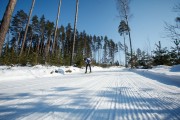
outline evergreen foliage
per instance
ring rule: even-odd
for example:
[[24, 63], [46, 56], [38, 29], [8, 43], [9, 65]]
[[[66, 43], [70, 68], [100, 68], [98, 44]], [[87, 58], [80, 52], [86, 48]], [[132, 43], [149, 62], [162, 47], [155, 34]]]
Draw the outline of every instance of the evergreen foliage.
[[[0, 58], [1, 65], [5, 65], [16, 64], [25, 65], [29, 64], [34, 65], [38, 64], [59, 65], [70, 65], [70, 60], [72, 52], [73, 34], [73, 30], [70, 23], [66, 26], [61, 25], [57, 30], [55, 45], [55, 49], [53, 53], [52, 51], [53, 47], [55, 27], [53, 22], [46, 20], [43, 14], [40, 18], [36, 15], [33, 16], [30, 22], [27, 34], [26, 41], [24, 45], [23, 54], [19, 57], [20, 50], [22, 46], [22, 42], [24, 35], [26, 24], [28, 19], [28, 15], [22, 10], [19, 10], [13, 17], [11, 22], [10, 29], [10, 33], [12, 37], [6, 42], [4, 44], [2, 55]], [[84, 64], [83, 57], [91, 57], [95, 63], [101, 64], [103, 61], [106, 65], [110, 62], [114, 62], [114, 58], [118, 48], [116, 43], [112, 39], [108, 39], [107, 37], [93, 35], [93, 37], [85, 32], [86, 31], [81, 32], [77, 31], [74, 54], [75, 52], [74, 61], [77, 67], [82, 67]], [[103, 58], [100, 54], [102, 52], [106, 54]], [[101, 47], [104, 46], [104, 49]]]
[[[54, 22], [47, 20], [43, 14], [41, 17], [34, 15], [31, 20], [29, 25], [25, 45], [24, 43], [23, 55], [19, 56], [20, 51], [22, 47], [22, 43], [28, 18], [28, 16], [23, 10], [19, 10], [13, 17], [11, 21], [9, 32], [9, 37], [5, 38], [7, 39], [4, 43], [0, 60], [0, 65], [9, 65], [13, 64], [26, 65], [28, 64], [33, 65], [41, 64], [48, 65], [55, 65], [59, 66], [64, 65], [70, 65], [71, 61], [73, 38], [74, 35], [72, 27], [70, 23], [66, 26], [61, 25], [58, 29], [57, 27], [56, 39], [54, 39], [54, 35], [55, 29]], [[126, 44], [125, 37], [130, 29], [127, 23], [123, 19], [118, 26], [118, 31], [124, 39], [124, 44], [120, 43], [121, 42], [116, 43], [111, 39], [106, 36], [101, 36], [91, 35], [83, 31], [76, 31], [75, 47], [74, 52], [74, 64], [79, 67], [82, 67], [84, 64], [83, 57], [91, 57], [94, 65], [99, 65], [105, 67], [112, 65], [120, 65], [119, 61], [114, 60], [117, 53], [123, 50], [125, 55], [125, 62], [126, 66], [136, 67], [151, 68], [152, 65], [173, 65], [180, 64], [180, 42], [178, 34], [172, 38], [174, 44], [169, 51], [166, 47], [162, 47], [160, 42], [156, 45], [156, 49], [152, 51], [151, 55], [147, 52], [143, 51], [138, 48], [136, 52], [128, 52], [128, 47]], [[179, 17], [175, 18], [178, 26], [180, 22]]]

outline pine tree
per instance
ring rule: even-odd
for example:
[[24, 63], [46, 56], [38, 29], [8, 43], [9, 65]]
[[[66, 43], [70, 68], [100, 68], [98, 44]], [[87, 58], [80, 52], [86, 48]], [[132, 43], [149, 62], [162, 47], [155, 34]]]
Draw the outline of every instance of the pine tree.
[[100, 62], [100, 49], [102, 49], [102, 43], [103, 37], [101, 36], [102, 37], [98, 36], [97, 39], [97, 48], [96, 48], [98, 52], [98, 65]]
[[16, 46], [15, 50], [16, 48], [16, 52], [18, 55], [19, 51], [19, 50], [21, 46], [22, 41], [22, 37], [23, 37], [26, 24], [26, 23], [28, 19], [28, 15], [22, 10], [21, 10], [17, 11], [17, 12], [13, 18], [11, 24], [11, 32], [15, 37], [17, 41], [16, 42]]
[[16, 4], [16, 0], [9, 0], [9, 2], [6, 8], [6, 10], [3, 16], [3, 17], [0, 28], [0, 58], [1, 56], [2, 50], [4, 41], [6, 36], [7, 31], [8, 31], [11, 19], [12, 14], [14, 10], [14, 8]]
[[171, 47], [171, 52], [170, 53], [171, 59], [170, 60], [172, 64], [172, 65], [179, 64], [180, 64], [180, 40], [176, 40], [178, 39], [174, 40], [175, 47]]
[[105, 35], [104, 40], [103, 53], [103, 63], [107, 63], [108, 61], [108, 57], [107, 59], [108, 55], [108, 43], [109, 43], [107, 35], [106, 37]]
[[54, 38], [52, 50], [52, 53], [54, 53], [55, 49], [56, 40], [57, 38], [56, 37], [58, 26], [59, 17], [60, 13], [61, 4], [62, 0], [59, 0], [58, 11], [56, 20], [56, 24], [55, 29]]
[[[118, 10], [118, 11], [120, 15], [124, 20], [127, 26], [129, 27], [129, 24], [130, 10], [129, 11], [130, 6], [129, 8], [130, 0], [117, 0], [117, 5], [116, 3]], [[132, 64], [133, 60], [132, 59], [133, 55], [132, 44], [131, 36], [130, 32], [131, 34], [130, 29], [126, 29], [129, 31], [127, 31], [128, 33], [130, 45], [130, 49], [131, 61], [131, 68], [133, 68], [133, 62]]]
[[35, 0], [32, 0], [32, 4], [29, 14], [28, 18], [28, 22], [27, 22], [24, 36], [22, 43], [21, 50], [19, 55], [21, 58], [22, 52], [23, 54], [24, 45], [26, 40], [26, 36], [28, 29], [30, 21], [30, 20], [34, 6], [35, 2]]
[[74, 49], [75, 45], [76, 33], [76, 28], [78, 15], [78, 14], [79, 0], [76, 0], [76, 10], [75, 14], [74, 27], [74, 33], [73, 40], [72, 49], [71, 58], [70, 65], [72, 65], [74, 61], [73, 62], [74, 58], [73, 59], [74, 55]]
[[50, 57], [51, 49], [50, 49], [52, 45], [52, 35], [54, 31], [54, 23], [49, 21], [47, 21], [45, 25], [45, 33], [47, 37], [47, 42], [45, 48], [45, 62], [50, 62]]
[[161, 43], [159, 40], [159, 44], [156, 44], [156, 49], [157, 50], [153, 51], [155, 55], [156, 56], [153, 56], [154, 61], [152, 62], [156, 65], [170, 65], [170, 58], [169, 53], [167, 49], [167, 47], [163, 48], [162, 49]]
[[118, 33], [119, 31], [120, 36], [123, 36], [124, 42], [124, 47], [125, 61], [125, 67], [127, 67], [127, 55], [126, 57], [127, 50], [126, 52], [127, 49], [126, 48], [125, 35], [128, 34], [129, 27], [128, 26], [124, 20], [121, 20], [121, 21], [118, 28]]

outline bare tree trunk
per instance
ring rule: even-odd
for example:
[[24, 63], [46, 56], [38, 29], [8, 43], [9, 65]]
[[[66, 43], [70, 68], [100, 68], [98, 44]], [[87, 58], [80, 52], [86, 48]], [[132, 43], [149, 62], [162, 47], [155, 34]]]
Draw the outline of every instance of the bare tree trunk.
[[88, 40], [84, 39], [84, 53], [82, 53], [87, 55], [87, 41]]
[[55, 49], [56, 37], [57, 31], [58, 23], [60, 12], [61, 4], [62, 0], [60, 0], [59, 3], [57, 16], [56, 23], [55, 31], [53, 44], [52, 53], [54, 53]]
[[39, 48], [40, 44], [40, 38], [38, 38], [38, 41], [36, 54], [36, 59], [37, 65], [39, 63], [38, 58], [39, 54], [39, 50], [40, 46]]
[[39, 43], [40, 48], [40, 52], [38, 53], [42, 54], [44, 50], [44, 32], [41, 36], [41, 39]]
[[37, 56], [40, 52], [39, 53], [40, 47], [40, 38], [38, 38], [38, 40], [37, 51], [36, 50]]
[[48, 62], [47, 57], [48, 59], [50, 47], [51, 35], [50, 37], [49, 35], [48, 40], [45, 46], [45, 64]]
[[30, 20], [34, 6], [35, 2], [35, 0], [33, 0], [32, 3], [32, 4], [29, 15], [28, 20], [28, 24], [27, 22], [25, 32], [24, 36], [21, 48], [20, 55], [18, 56], [21, 56], [23, 52], [25, 40], [26, 40], [26, 37], [29, 25]]
[[76, 0], [76, 11], [75, 16], [74, 27], [74, 31], [73, 42], [73, 46], [72, 51], [71, 60], [70, 64], [72, 65], [74, 61], [74, 49], [75, 45], [76, 31], [76, 27], [78, 14], [78, 10], [79, 0]]
[[99, 60], [100, 54], [99, 56], [100, 52], [99, 50], [100, 50], [98, 47], [98, 64], [100, 64]]
[[3, 17], [0, 28], [0, 56], [1, 56], [3, 44], [5, 39], [6, 35], [7, 32], [9, 27], [12, 14], [14, 10], [14, 8], [16, 4], [17, 0], [9, 0], [9, 2], [6, 8], [6, 10]]
[[125, 59], [125, 66], [127, 69], [127, 61], [126, 52], [127, 54], [126, 48], [125, 37], [123, 32], [124, 43], [124, 47]]
[[[133, 61], [132, 48], [132, 44], [131, 39], [130, 30], [128, 29], [129, 40], [130, 44], [131, 54], [131, 68], [133, 68]], [[128, 19], [126, 17], [126, 22], [128, 27], [129, 26], [128, 23]]]
[[119, 47], [119, 66], [122, 62], [121, 61], [121, 49]]
[[29, 55], [32, 44], [32, 35], [31, 38], [30, 45], [28, 51], [28, 57]]
[[20, 39], [20, 35], [21, 35], [19, 31], [18, 34], [18, 39], [16, 44], [16, 48], [17, 56], [19, 52], [18, 47]]

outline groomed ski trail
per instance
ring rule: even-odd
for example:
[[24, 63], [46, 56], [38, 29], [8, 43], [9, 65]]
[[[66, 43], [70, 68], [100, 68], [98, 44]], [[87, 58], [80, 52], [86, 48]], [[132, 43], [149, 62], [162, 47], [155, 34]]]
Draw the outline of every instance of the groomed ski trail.
[[90, 74], [78, 74], [67, 75], [56, 77], [43, 78], [22, 80], [10, 81], [0, 81], [0, 119], [4, 119], [12, 120], [16, 119], [25, 120], [29, 119], [38, 120], [84, 120], [127, 120], [131, 119], [146, 120], [180, 120], [180, 90], [179, 86], [171, 84], [165, 84], [153, 79], [145, 77], [134, 72], [125, 70], [120, 70], [118, 71], [104, 71], [94, 72]]

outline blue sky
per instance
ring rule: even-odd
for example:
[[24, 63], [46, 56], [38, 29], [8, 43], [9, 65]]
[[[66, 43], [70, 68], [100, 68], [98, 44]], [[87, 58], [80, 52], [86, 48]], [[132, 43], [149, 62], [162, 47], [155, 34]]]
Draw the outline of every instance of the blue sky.
[[[164, 22], [172, 23], [173, 25], [174, 20], [178, 13], [174, 13], [172, 9], [174, 5], [178, 3], [178, 0], [132, 0], [130, 5], [130, 9], [132, 16], [129, 22], [131, 30], [132, 40], [133, 49], [141, 48], [143, 50], [153, 50], [156, 42], [161, 41], [163, 46], [168, 46], [172, 45], [169, 39], [165, 37]], [[124, 40], [119, 34], [117, 30], [120, 20], [116, 6], [115, 0], [79, 0], [79, 10], [77, 28], [79, 32], [85, 30], [87, 34], [103, 36], [107, 35], [109, 39], [113, 39], [116, 42]], [[58, 5], [58, 0], [36, 0], [35, 6], [33, 11], [33, 15], [37, 14], [40, 18], [44, 14], [46, 19], [51, 21], [55, 21], [57, 13]], [[60, 12], [59, 26], [62, 25], [66, 26], [69, 22], [73, 27], [75, 12], [75, 4], [76, 0], [62, 0], [61, 13]], [[18, 10], [23, 9], [28, 14], [30, 9], [32, 0], [16, 0], [18, 1], [16, 5], [14, 14]], [[0, 0], [0, 19], [1, 19], [5, 10], [8, 0]]]

